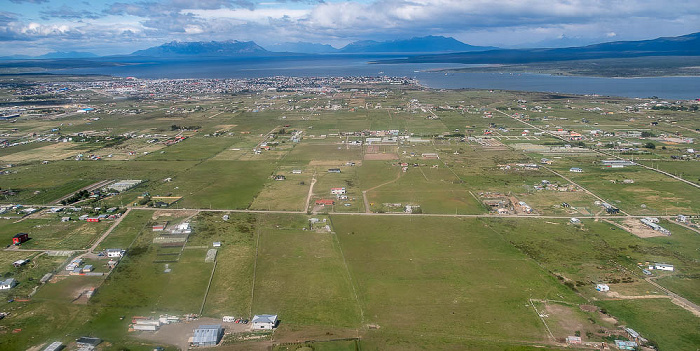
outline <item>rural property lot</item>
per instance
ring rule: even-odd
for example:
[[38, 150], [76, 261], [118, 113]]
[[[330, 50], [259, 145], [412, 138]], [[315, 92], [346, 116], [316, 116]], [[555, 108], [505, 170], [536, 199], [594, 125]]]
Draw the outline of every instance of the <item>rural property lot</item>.
[[[97, 351], [186, 348], [193, 324], [219, 322], [223, 316], [251, 319], [256, 314], [278, 314], [279, 324], [273, 332], [244, 332], [236, 323], [217, 350], [452, 350], [521, 351], [570, 349], [564, 339], [577, 334], [593, 349], [633, 337], [623, 327], [633, 328], [659, 350], [697, 351], [700, 256], [698, 157], [696, 102], [497, 91], [439, 91], [427, 89], [406, 78], [366, 77], [354, 83], [352, 78], [262, 78], [254, 80], [128, 80], [94, 77], [63, 81], [61, 76], [16, 77], [27, 85], [0, 85], [0, 96], [32, 111], [0, 126], [0, 238], [6, 248], [0, 256], [0, 281], [12, 277], [20, 284], [1, 291], [0, 350], [40, 350], [50, 340], [63, 341], [72, 351], [75, 339], [88, 335], [105, 339]], [[200, 322], [171, 326], [156, 333], [128, 331], [134, 317], [156, 317], [167, 314], [188, 317], [200, 315]], [[47, 89], [66, 101], [82, 101], [43, 109], [26, 103], [47, 102]], [[78, 255], [94, 268], [93, 275], [64, 268]], [[137, 186], [119, 191], [89, 185], [139, 179]], [[111, 271], [105, 249], [126, 249], [125, 255]], [[13, 236], [28, 232], [30, 240], [12, 246]], [[639, 222], [646, 215], [671, 233]], [[169, 231], [186, 222], [192, 231], [189, 235]], [[673, 266], [673, 271], [648, 268], [662, 263]], [[136, 87], [127, 94], [120, 93], [123, 83]], [[85, 104], [94, 108], [88, 113], [74, 113]], [[83, 292], [95, 287], [91, 299]]]
[[450, 345], [456, 348], [469, 348], [470, 342], [490, 339], [520, 343], [539, 343], [547, 339], [546, 332], [536, 313], [528, 304], [528, 298], [552, 299], [579, 302], [580, 298], [565, 289], [535, 263], [513, 247], [498, 234], [477, 220], [417, 218], [406, 220], [391, 218], [369, 218], [360, 222], [345, 216], [333, 216], [333, 222], [364, 312], [363, 325], [378, 325], [379, 329], [367, 331], [366, 345], [372, 349], [419, 349]]

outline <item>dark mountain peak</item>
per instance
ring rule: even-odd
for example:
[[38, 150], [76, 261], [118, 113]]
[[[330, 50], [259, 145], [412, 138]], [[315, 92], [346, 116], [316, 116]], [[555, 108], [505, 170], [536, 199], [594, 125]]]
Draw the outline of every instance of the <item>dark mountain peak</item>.
[[423, 37], [416, 37], [409, 39], [379, 42], [372, 40], [363, 40], [350, 43], [341, 50], [342, 52], [357, 53], [380, 52], [450, 52], [481, 51], [495, 49], [494, 47], [487, 47], [473, 46], [459, 41], [451, 37], [437, 36], [430, 35]]
[[234, 40], [226, 40], [228, 41], [190, 42], [174, 41], [158, 46], [143, 50], [136, 51], [131, 55], [140, 56], [167, 57], [198, 56], [245, 56], [265, 53], [269, 52], [252, 41], [245, 42]]
[[99, 56], [89, 52], [68, 51], [66, 52], [60, 51], [52, 52], [36, 57], [42, 59], [50, 59], [73, 58], [92, 58]]
[[299, 42], [287, 42], [275, 44], [269, 46], [266, 48], [270, 51], [277, 52], [306, 53], [309, 54], [332, 53], [338, 52], [339, 50], [332, 46], [327, 44], [323, 44], [297, 41]]

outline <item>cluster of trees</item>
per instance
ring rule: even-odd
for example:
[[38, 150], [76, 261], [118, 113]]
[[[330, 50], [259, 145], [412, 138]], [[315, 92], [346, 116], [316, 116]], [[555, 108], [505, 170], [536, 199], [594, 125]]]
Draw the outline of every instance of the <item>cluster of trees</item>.
[[171, 131], [184, 130], [197, 130], [203, 128], [200, 126], [195, 126], [197, 125], [191, 126], [182, 126], [174, 124], [172, 125], [171, 126]]
[[63, 205], [66, 205], [74, 203], [87, 198], [90, 196], [90, 192], [86, 190], [81, 190], [70, 197], [59, 202]]

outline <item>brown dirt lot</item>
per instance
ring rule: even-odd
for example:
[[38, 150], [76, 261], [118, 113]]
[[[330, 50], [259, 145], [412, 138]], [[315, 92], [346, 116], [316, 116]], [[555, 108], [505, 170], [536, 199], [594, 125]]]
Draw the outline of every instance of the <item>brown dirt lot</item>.
[[0, 158], [0, 161], [7, 162], [50, 160], [61, 160], [87, 151], [89, 149], [84, 149], [74, 148], [76, 145], [72, 143], [55, 143], [38, 148], [19, 152], [7, 155]]
[[221, 319], [211, 318], [201, 318], [191, 321], [171, 324], [162, 326], [159, 330], [154, 332], [142, 331], [133, 332], [133, 335], [138, 338], [164, 344], [172, 345], [176, 346], [182, 350], [187, 350], [189, 345], [188, 342], [189, 338], [193, 336], [194, 329], [201, 325], [209, 325], [220, 324], [223, 326], [225, 334], [232, 333], [237, 333], [249, 331], [252, 324], [222, 323]]
[[648, 227], [639, 221], [639, 219], [631, 218], [623, 220], [622, 226], [629, 232], [641, 238], [646, 238], [663, 236], [665, 235]]
[[365, 160], [392, 160], [399, 159], [398, 155], [394, 154], [390, 154], [388, 153], [386, 154], [365, 154], [364, 157]]

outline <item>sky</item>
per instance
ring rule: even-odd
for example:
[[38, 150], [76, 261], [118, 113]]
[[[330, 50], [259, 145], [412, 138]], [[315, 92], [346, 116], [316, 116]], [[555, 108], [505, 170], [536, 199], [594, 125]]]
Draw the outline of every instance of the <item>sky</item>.
[[509, 48], [575, 46], [609, 41], [649, 39], [700, 32], [700, 1], [694, 0], [348, 0], [27, 0], [0, 0], [0, 56], [23, 55], [38, 55], [55, 51], [85, 51], [100, 55], [123, 54], [173, 41], [252, 40], [264, 47], [283, 42], [314, 42], [340, 47], [357, 40], [394, 40], [429, 35], [450, 36], [469, 44]]

